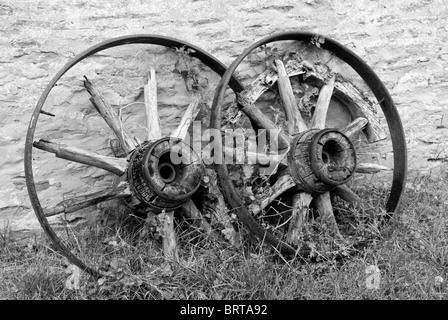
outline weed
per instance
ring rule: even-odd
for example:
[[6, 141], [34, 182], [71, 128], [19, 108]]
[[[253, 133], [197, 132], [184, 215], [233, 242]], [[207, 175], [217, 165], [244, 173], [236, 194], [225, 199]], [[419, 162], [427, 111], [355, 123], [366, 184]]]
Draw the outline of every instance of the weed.
[[[7, 231], [2, 232], [0, 250], [0, 298], [5, 299], [447, 299], [448, 235], [448, 203], [445, 199], [448, 192], [446, 181], [421, 176], [408, 183], [400, 212], [393, 216], [386, 226], [379, 228], [375, 221], [364, 221], [357, 232], [373, 232], [376, 237], [356, 255], [340, 260], [325, 259], [317, 263], [288, 259], [244, 232], [243, 246], [236, 248], [224, 240], [211, 239], [185, 222], [177, 223], [177, 231], [181, 264], [176, 266], [164, 260], [160, 247], [160, 241], [143, 220], [135, 217], [120, 218], [112, 224], [104, 225], [98, 224], [61, 233], [66, 235], [65, 241], [86, 263], [97, 266], [105, 276], [99, 279], [92, 279], [82, 272], [79, 289], [70, 290], [63, 285], [68, 276], [65, 272], [69, 264], [66, 259], [55, 252], [44, 236], [20, 241], [11, 241]], [[369, 266], [376, 266], [379, 271], [377, 277], [378, 285], [372, 288], [367, 283], [369, 275], [366, 271]]]

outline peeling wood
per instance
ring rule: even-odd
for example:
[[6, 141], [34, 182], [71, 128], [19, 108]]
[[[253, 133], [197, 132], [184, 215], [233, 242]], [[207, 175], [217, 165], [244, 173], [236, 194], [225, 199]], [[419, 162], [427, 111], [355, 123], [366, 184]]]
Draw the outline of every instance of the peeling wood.
[[251, 210], [254, 215], [258, 214], [263, 210], [273, 201], [286, 191], [296, 186], [296, 184], [290, 174], [288, 173], [281, 175], [278, 180], [273, 184], [269, 190], [269, 195], [265, 198], [258, 204], [251, 205]]
[[144, 86], [144, 99], [145, 107], [146, 121], [148, 133], [147, 137], [148, 141], [158, 139], [162, 137], [160, 127], [160, 121], [158, 113], [157, 87], [156, 73], [154, 68], [150, 68], [150, 72], [148, 74], [148, 82]]
[[116, 158], [100, 155], [96, 153], [59, 143], [55, 143], [41, 139], [41, 140], [33, 142], [33, 147], [55, 154], [56, 157], [92, 166], [109, 171], [117, 175], [121, 175], [125, 173], [127, 163], [126, 159], [120, 158]]
[[179, 258], [177, 246], [177, 238], [174, 227], [174, 211], [164, 211], [163, 226], [162, 245], [165, 258], [176, 264], [180, 263], [179, 262]]
[[[252, 105], [261, 95], [272, 87], [276, 83], [278, 79], [278, 75], [277, 71], [273, 68], [269, 68], [262, 73], [253, 81], [248, 85], [245, 88], [240, 94], [243, 100], [245, 100], [247, 104]], [[286, 74], [290, 77], [299, 75], [305, 73], [306, 68], [302, 64], [295, 60], [289, 60], [284, 64]]]
[[326, 225], [330, 231], [330, 235], [337, 239], [342, 240], [343, 238], [340, 233], [339, 229], [334, 216], [333, 208], [331, 202], [330, 195], [329, 191], [319, 195], [315, 198], [315, 203], [316, 209], [319, 213], [322, 219], [322, 223]]
[[311, 120], [311, 128], [324, 129], [326, 121], [327, 113], [329, 106], [331, 98], [332, 97], [335, 83], [335, 78], [333, 75], [328, 82], [321, 87], [313, 116]]
[[250, 103], [250, 99], [246, 99], [246, 97], [240, 93], [237, 96], [237, 100], [243, 113], [245, 113], [247, 117], [252, 120], [257, 127], [262, 129], [273, 130], [279, 130], [278, 141], [278, 147], [280, 150], [288, 148], [291, 138], [284, 132], [280, 129], [260, 110], [254, 106]]
[[369, 163], [360, 163], [356, 165], [356, 167], [355, 172], [360, 173], [364, 173], [371, 174], [378, 173], [382, 171], [389, 171], [393, 170], [389, 167], [377, 164]]
[[123, 183], [110, 190], [104, 190], [71, 198], [62, 201], [53, 207], [47, 208], [44, 209], [44, 215], [48, 217], [63, 213], [67, 214], [95, 205], [99, 203], [117, 198], [130, 197], [131, 193], [127, 184], [128, 183]]
[[311, 195], [305, 192], [300, 193], [293, 196], [293, 209], [290, 223], [289, 224], [288, 230], [286, 238], [287, 242], [289, 243], [298, 245], [302, 237], [302, 231], [305, 220], [309, 210], [309, 206], [313, 198]]
[[281, 99], [284, 110], [288, 124], [288, 130], [291, 135], [295, 133], [301, 132], [307, 130], [307, 126], [302, 117], [298, 108], [292, 88], [289, 77], [281, 60], [275, 60], [278, 72], [278, 86]]
[[[370, 143], [376, 142], [386, 139], [387, 133], [374, 112], [372, 105], [361, 92], [355, 86], [338, 74], [337, 73], [335, 81], [333, 96], [341, 101], [347, 106], [354, 117], [363, 117], [368, 120], [368, 124], [364, 130], [365, 135]], [[252, 106], [259, 97], [273, 86], [278, 79], [277, 71], [272, 68], [269, 68], [261, 74], [244, 89], [238, 96], [238, 102], [242, 102], [243, 106]], [[302, 75], [305, 82], [320, 88], [327, 83], [329, 78], [328, 71], [323, 72], [321, 68], [315, 68], [306, 61], [300, 62], [294, 60], [290, 60], [284, 64], [286, 72], [289, 77], [298, 75]]]
[[140, 143], [127, 129], [123, 127], [113, 109], [98, 90], [94, 87], [90, 81], [85, 76], [84, 86], [91, 96], [90, 100], [95, 108], [101, 116], [106, 122], [115, 134], [119, 140], [122, 147], [128, 153], [136, 148], [135, 147]]
[[185, 216], [193, 222], [193, 225], [195, 225], [205, 232], [206, 234], [210, 236], [214, 239], [219, 239], [219, 235], [217, 233], [211, 226], [202, 216], [202, 214], [190, 198], [182, 207], [182, 211]]
[[368, 123], [367, 119], [363, 117], [358, 117], [353, 121], [345, 127], [341, 129], [341, 132], [347, 136], [347, 137], [352, 140], [355, 136], [356, 137], [359, 132], [363, 130]]
[[[371, 143], [386, 139], [387, 135], [386, 131], [373, 111], [372, 105], [361, 92], [355, 86], [338, 74], [335, 82], [333, 96], [340, 100], [340, 101], [346, 105], [354, 117], [363, 117], [367, 119], [368, 123], [364, 130], [367, 140]], [[329, 75], [310, 71], [304, 76], [305, 82], [309, 83], [320, 88], [326, 83], [326, 79]]]
[[185, 139], [187, 135], [188, 131], [189, 128], [191, 124], [197, 116], [201, 108], [200, 107], [201, 98], [200, 95], [196, 95], [185, 111], [181, 120], [178, 126], [175, 130], [171, 135], [172, 137], [176, 138]]

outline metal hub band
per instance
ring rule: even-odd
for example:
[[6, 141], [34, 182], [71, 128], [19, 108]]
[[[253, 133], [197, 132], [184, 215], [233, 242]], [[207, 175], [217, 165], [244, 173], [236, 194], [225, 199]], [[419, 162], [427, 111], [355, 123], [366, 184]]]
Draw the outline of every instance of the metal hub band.
[[143, 144], [136, 149], [131, 156], [128, 171], [128, 177], [133, 194], [142, 202], [159, 211], [164, 209], [171, 210], [180, 206], [190, 198], [199, 187], [203, 174], [201, 162], [197, 153], [187, 144], [179, 139], [174, 139], [167, 137], [152, 142], [148, 142]]
[[312, 129], [298, 135], [293, 139], [290, 150], [288, 154], [288, 161], [292, 176], [298, 187], [309, 193], [314, 194], [323, 193], [330, 190], [336, 186], [346, 183], [352, 177], [356, 167], [356, 156], [355, 149], [349, 138], [339, 131], [335, 129], [326, 129], [322, 130]]

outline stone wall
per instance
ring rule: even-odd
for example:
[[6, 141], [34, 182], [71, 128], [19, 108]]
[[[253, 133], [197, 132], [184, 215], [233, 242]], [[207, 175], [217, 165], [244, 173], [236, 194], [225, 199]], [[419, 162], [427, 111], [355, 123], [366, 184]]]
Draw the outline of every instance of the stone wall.
[[[350, 48], [364, 59], [382, 79], [397, 104], [405, 129], [409, 154], [409, 169], [413, 172], [429, 172], [437, 175], [446, 168], [444, 161], [428, 161], [428, 158], [448, 158], [448, 83], [445, 78], [448, 71], [448, 4], [443, 0], [427, 0], [377, 1], [357, 0], [338, 1], [330, 0], [286, 0], [282, 1], [264, 0], [202, 0], [140, 0], [118, 1], [66, 0], [56, 1], [48, 0], [24, 1], [0, 0], [0, 7], [0, 220], [2, 227], [7, 223], [14, 229], [38, 228], [26, 191], [23, 163], [24, 140], [31, 113], [44, 88], [57, 71], [74, 55], [101, 41], [115, 36], [143, 33], [158, 34], [173, 37], [190, 42], [206, 50], [227, 65], [251, 43], [274, 32], [293, 30], [311, 31], [327, 35]], [[84, 170], [77, 180], [80, 184], [70, 189], [86, 191], [108, 185], [111, 179]], [[81, 84], [75, 91], [64, 91], [64, 85], [60, 90], [61, 94], [54, 97], [60, 106], [69, 101], [88, 104], [88, 97], [83, 95]], [[80, 116], [67, 110], [67, 115], [51, 122], [54, 136], [71, 121]], [[40, 187], [49, 199], [60, 192], [58, 182], [42, 178]], [[98, 139], [82, 139], [78, 142], [83, 145], [104, 143], [99, 133]], [[84, 68], [89, 71], [108, 66], [104, 61]], [[62, 181], [64, 176], [59, 176], [56, 164], [54, 171], [41, 174], [55, 175]], [[174, 111], [170, 110], [164, 116], [168, 117]]]

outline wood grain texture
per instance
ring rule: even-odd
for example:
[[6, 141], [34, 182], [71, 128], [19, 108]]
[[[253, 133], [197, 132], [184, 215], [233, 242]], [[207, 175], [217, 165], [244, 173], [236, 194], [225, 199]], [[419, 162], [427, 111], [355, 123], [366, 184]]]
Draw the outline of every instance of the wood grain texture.
[[122, 158], [116, 158], [100, 155], [96, 153], [59, 143], [55, 143], [42, 139], [34, 142], [33, 145], [35, 148], [49, 152], [54, 153], [56, 157], [92, 166], [109, 171], [117, 175], [121, 175], [125, 173], [127, 165], [126, 159]]
[[157, 86], [156, 73], [154, 68], [150, 68], [150, 72], [148, 74], [148, 82], [144, 86], [144, 99], [145, 107], [146, 123], [148, 132], [147, 137], [148, 141], [158, 139], [162, 137], [160, 126], [160, 122], [158, 110], [157, 90]]
[[127, 153], [135, 149], [136, 146], [140, 143], [137, 138], [132, 135], [126, 128], [122, 126], [115, 112], [103, 96], [93, 85], [85, 76], [84, 86], [88, 92], [91, 96], [90, 100], [95, 108], [108, 125], [112, 130], [119, 140], [122, 147]]
[[287, 122], [288, 122], [288, 130], [290, 135], [297, 133], [307, 130], [307, 126], [302, 117], [298, 108], [292, 88], [289, 77], [281, 60], [275, 60], [278, 72], [278, 85], [279, 91]]
[[117, 198], [131, 197], [131, 193], [127, 184], [128, 183], [123, 183], [110, 190], [104, 190], [71, 198], [62, 201], [53, 207], [43, 209], [46, 217], [48, 217], [63, 213], [68, 214], [97, 204], [106, 201]]

